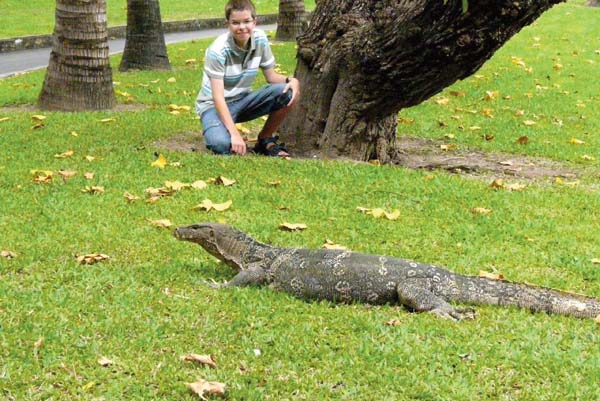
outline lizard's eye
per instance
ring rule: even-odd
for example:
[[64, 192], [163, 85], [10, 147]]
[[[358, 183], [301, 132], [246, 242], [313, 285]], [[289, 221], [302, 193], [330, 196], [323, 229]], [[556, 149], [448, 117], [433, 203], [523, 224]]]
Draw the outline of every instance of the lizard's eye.
[[214, 230], [211, 229], [209, 232], [209, 235], [211, 239], [214, 239], [215, 238], [215, 234]]

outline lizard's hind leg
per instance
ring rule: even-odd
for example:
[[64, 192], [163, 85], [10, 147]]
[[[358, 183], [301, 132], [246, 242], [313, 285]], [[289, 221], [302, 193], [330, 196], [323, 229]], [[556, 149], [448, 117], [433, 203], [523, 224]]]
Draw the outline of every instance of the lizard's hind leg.
[[445, 300], [428, 289], [430, 287], [427, 279], [410, 279], [398, 284], [396, 290], [399, 298], [399, 302], [403, 305], [417, 312], [430, 312], [442, 318], [458, 321], [465, 319], [473, 319], [475, 315], [474, 309], [470, 308], [456, 308], [451, 305]]

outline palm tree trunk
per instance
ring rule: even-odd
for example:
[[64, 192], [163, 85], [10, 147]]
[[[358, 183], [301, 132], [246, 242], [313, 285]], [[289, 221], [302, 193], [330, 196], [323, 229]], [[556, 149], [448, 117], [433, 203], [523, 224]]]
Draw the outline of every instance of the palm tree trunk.
[[84, 2], [77, 0], [56, 0], [56, 20], [53, 38], [53, 46], [42, 90], [38, 100], [38, 106], [43, 109], [50, 110], [75, 111], [111, 109], [115, 103], [112, 80], [112, 71], [110, 66], [106, 17], [106, 0], [91, 0]]
[[159, 0], [127, 0], [127, 28], [125, 48], [119, 69], [121, 71], [127, 71], [132, 69], [145, 70], [170, 70], [170, 65], [164, 38], [164, 33], [161, 20]]
[[296, 38], [303, 32], [306, 22], [306, 17], [304, 4], [304, 0], [280, 0], [279, 5], [279, 11], [277, 23], [276, 39], [282, 41], [296, 41]]

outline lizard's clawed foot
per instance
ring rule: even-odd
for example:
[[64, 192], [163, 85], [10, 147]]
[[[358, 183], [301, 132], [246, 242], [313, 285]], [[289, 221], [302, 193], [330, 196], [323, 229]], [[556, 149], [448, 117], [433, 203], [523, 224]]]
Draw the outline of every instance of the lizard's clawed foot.
[[211, 280], [206, 280], [202, 281], [208, 286], [214, 289], [220, 289], [227, 286], [228, 282], [227, 281], [221, 282], [223, 283], [218, 282], [213, 279], [209, 279]]
[[475, 318], [477, 312], [472, 308], [453, 308], [437, 308], [430, 311], [432, 313], [441, 318], [455, 321], [459, 321], [467, 319], [471, 320]]

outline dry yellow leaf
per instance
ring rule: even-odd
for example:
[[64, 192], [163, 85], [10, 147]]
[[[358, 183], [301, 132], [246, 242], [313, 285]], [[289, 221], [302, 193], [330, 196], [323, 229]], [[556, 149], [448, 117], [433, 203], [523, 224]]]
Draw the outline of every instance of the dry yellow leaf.
[[269, 181], [268, 184], [274, 187], [280, 186], [281, 185], [281, 181]]
[[507, 184], [505, 185], [505, 189], [511, 191], [521, 191], [525, 189], [526, 187], [526, 185], [517, 183], [510, 183], [512, 184]]
[[185, 60], [185, 64], [193, 64], [197, 62], [198, 61], [194, 58], [190, 58], [192, 59], [187, 59]]
[[386, 322], [385, 321], [385, 325], [390, 326], [397, 326], [401, 324], [401, 321], [398, 319], [395, 318], [390, 320]]
[[442, 144], [441, 146], [440, 144], [440, 149], [444, 151], [448, 151], [455, 150], [459, 147], [455, 144]]
[[168, 112], [173, 115], [179, 115], [180, 113], [181, 112], [177, 110], [173, 110], [173, 111]]
[[491, 209], [489, 209], [481, 207], [477, 207], [472, 209], [471, 210], [472, 213], [485, 215], [493, 213]]
[[77, 260], [80, 264], [86, 265], [90, 265], [103, 261], [109, 260], [110, 258], [108, 255], [99, 253], [91, 253], [93, 254], [89, 254], [78, 256], [76, 256]]
[[251, 133], [250, 129], [249, 129], [242, 124], [240, 123], [236, 123], [235, 125], [238, 131], [242, 134], [247, 135]]
[[222, 396], [226, 393], [226, 388], [225, 384], [218, 382], [209, 382], [205, 380], [199, 378], [196, 382], [192, 383], [187, 383], [188, 388], [194, 393], [199, 396], [200, 400], [206, 400], [205, 394], [210, 395], [215, 395]]
[[524, 116], [525, 112], [524, 110], [518, 110], [515, 112], [515, 116]]
[[53, 171], [43, 170], [31, 170], [31, 174], [33, 175], [33, 181], [37, 183], [48, 183], [52, 181], [53, 177]]
[[600, 325], [600, 315], [597, 315], [595, 319], [596, 323], [599, 323]]
[[391, 212], [386, 212], [383, 208], [379, 208], [371, 209], [359, 206], [358, 205], [357, 210], [363, 213], [372, 215], [376, 218], [380, 218], [384, 217], [389, 220], [397, 220], [400, 216], [400, 212], [397, 208]]
[[400, 117], [397, 119], [398, 123], [403, 124], [409, 125], [414, 123], [415, 121], [415, 119], [414, 118], [410, 118]]
[[105, 192], [105, 188], [102, 186], [86, 186], [85, 188], [80, 191], [84, 193], [95, 194], [100, 194]]
[[502, 274], [494, 273], [489, 272], [481, 270], [480, 272], [479, 270], [479, 277], [494, 280], [504, 280], [504, 276]]
[[159, 187], [161, 188], [149, 188], [145, 189], [145, 193], [147, 197], [154, 197], [158, 198], [159, 197], [170, 196], [174, 194], [174, 191], [171, 189], [163, 187]]
[[4, 258], [9, 259], [15, 258], [17, 256], [14, 252], [5, 250], [0, 252], [0, 257]]
[[94, 178], [95, 174], [96, 173], [90, 172], [86, 172], [83, 174], [85, 179], [90, 180], [92, 180]]
[[199, 189], [199, 190], [207, 188], [208, 185], [205, 181], [201, 180], [197, 180], [191, 184], [191, 187], [195, 189]]
[[290, 223], [284, 222], [279, 225], [279, 229], [287, 231], [301, 231], [307, 229], [307, 225], [302, 223]]
[[71, 157], [74, 153], [74, 151], [73, 150], [69, 150], [62, 153], [53, 155], [56, 158], [66, 158]]
[[600, 258], [593, 258], [592, 260], [591, 258], [591, 263], [594, 264], [600, 265]]
[[481, 114], [489, 118], [494, 118], [493, 109], [489, 108], [485, 108], [481, 110]]
[[105, 118], [98, 121], [102, 123], [107, 123], [116, 121], [115, 118]]
[[491, 187], [495, 189], [499, 189], [504, 188], [504, 183], [502, 179], [496, 179], [490, 184], [490, 188]]
[[114, 363], [113, 361], [106, 357], [102, 356], [96, 361], [103, 367], [107, 367], [113, 365]]
[[235, 184], [236, 182], [236, 180], [231, 179], [221, 176], [219, 176], [215, 181], [216, 184], [220, 184], [227, 187], [227, 186], [231, 186]]
[[204, 199], [201, 203], [193, 207], [192, 210], [202, 210], [209, 211], [213, 209], [220, 212], [224, 211], [228, 209], [232, 206], [232, 202], [233, 201], [229, 200], [223, 203], [217, 204], [213, 203], [210, 199]]
[[43, 115], [32, 115], [31, 118], [32, 120], [37, 121], [42, 121], [46, 119], [47, 117]]
[[169, 219], [149, 220], [148, 218], [149, 223], [155, 226], [163, 228], [168, 228], [172, 226], [172, 224], [170, 220]]
[[71, 178], [77, 174], [77, 172], [76, 171], [64, 170], [59, 170], [58, 173], [63, 179], [65, 181]]
[[85, 156], [85, 160], [88, 160], [86, 161], [91, 162], [95, 160], [97, 158], [95, 157], [90, 155], [86, 155], [88, 156]]
[[553, 68], [555, 71], [559, 71], [563, 69], [563, 65], [559, 63], [555, 63], [553, 66]]
[[192, 186], [189, 184], [178, 181], [165, 181], [164, 186], [165, 184], [165, 187], [172, 190], [176, 192], [179, 191], [183, 189], [189, 188]]
[[0, 118], [0, 122], [4, 122], [10, 120], [10, 117], [2, 117], [4, 118]]
[[166, 168], [165, 167], [168, 163], [167, 159], [161, 154], [159, 154], [157, 159], [153, 162], [152, 161], [151, 166], [156, 167], [162, 169]]
[[455, 139], [455, 134], [449, 133], [445, 134], [444, 133], [443, 137], [449, 139]]
[[473, 131], [477, 131], [482, 129], [481, 128], [480, 126], [471, 126], [470, 125], [469, 130]]
[[490, 101], [495, 99], [498, 97], [499, 93], [499, 91], [486, 91], [483, 99], [486, 101]]
[[582, 160], [591, 161], [595, 160], [595, 157], [585, 154], [580, 157]]
[[347, 250], [348, 248], [342, 245], [334, 243], [334, 242], [328, 239], [326, 239], [326, 240], [322, 247], [326, 249], [335, 250]]
[[206, 365], [212, 368], [216, 368], [217, 366], [216, 361], [215, 361], [213, 356], [211, 355], [202, 355], [191, 353], [190, 354], [184, 355], [180, 357], [180, 360], [186, 361], [193, 362], [203, 365]]
[[130, 203], [134, 202], [135, 201], [140, 199], [139, 197], [132, 194], [128, 192], [125, 192], [123, 195], [126, 200]]
[[30, 128], [32, 129], [35, 130], [41, 129], [46, 127], [45, 126], [43, 123], [39, 123], [34, 125]]
[[527, 126], [531, 126], [536, 125], [536, 122], [534, 121], [529, 120], [525, 120], [524, 122], [523, 120], [523, 125]]
[[176, 78], [174, 77], [172, 77], [166, 80], [168, 81], [166, 82], [170, 83], [174, 83], [176, 82]]
[[574, 137], [572, 137], [569, 142], [572, 144], [576, 145], [580, 145], [585, 144], [585, 142]]
[[441, 105], [447, 105], [449, 103], [450, 99], [446, 97], [439, 97], [434, 100], [436, 104]]

